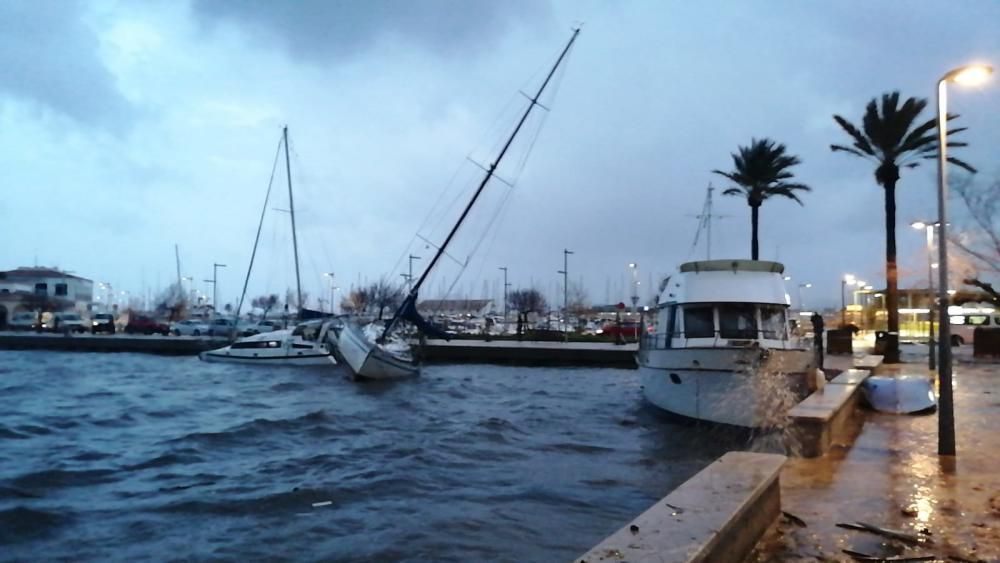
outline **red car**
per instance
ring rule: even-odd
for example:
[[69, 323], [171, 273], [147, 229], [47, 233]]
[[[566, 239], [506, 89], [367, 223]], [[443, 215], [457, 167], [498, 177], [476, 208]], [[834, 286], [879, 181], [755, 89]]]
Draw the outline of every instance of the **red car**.
[[147, 316], [131, 316], [127, 325], [125, 326], [124, 331], [127, 334], [143, 334], [150, 335], [155, 333], [164, 335], [165, 336], [169, 334], [169, 326], [159, 322], [152, 318]]
[[622, 322], [620, 326], [615, 323], [610, 323], [603, 326], [599, 335], [613, 339], [616, 339], [619, 334], [625, 339], [633, 341], [638, 338], [640, 331], [640, 325], [637, 323]]

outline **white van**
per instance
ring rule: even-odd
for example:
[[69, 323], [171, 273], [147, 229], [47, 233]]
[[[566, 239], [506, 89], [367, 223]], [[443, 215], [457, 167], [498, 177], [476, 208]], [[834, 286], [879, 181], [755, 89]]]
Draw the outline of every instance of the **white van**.
[[993, 311], [988, 312], [974, 313], [967, 313], [950, 315], [950, 321], [951, 341], [953, 346], [959, 346], [967, 343], [971, 344], [973, 342], [975, 329], [979, 327], [990, 328], [1000, 327], [1000, 315]]

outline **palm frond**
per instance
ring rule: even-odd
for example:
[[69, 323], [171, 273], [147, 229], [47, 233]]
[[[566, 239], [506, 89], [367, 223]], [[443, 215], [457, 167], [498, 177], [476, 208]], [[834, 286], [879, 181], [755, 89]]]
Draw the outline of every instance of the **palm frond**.
[[731, 187], [726, 189], [721, 193], [724, 195], [730, 196], [737, 195], [746, 195], [746, 193], [743, 189], [735, 187]]
[[834, 144], [829, 146], [833, 152], [841, 151], [850, 153], [863, 158], [868, 157], [868, 155], [854, 148]]
[[953, 157], [947, 157], [947, 161], [966, 170], [967, 171], [974, 174], [978, 172], [976, 168], [960, 159]]
[[868, 139], [864, 135], [857, 127], [839, 115], [834, 115], [833, 118], [855, 141], [855, 147], [862, 152], [874, 156], [875, 154]]

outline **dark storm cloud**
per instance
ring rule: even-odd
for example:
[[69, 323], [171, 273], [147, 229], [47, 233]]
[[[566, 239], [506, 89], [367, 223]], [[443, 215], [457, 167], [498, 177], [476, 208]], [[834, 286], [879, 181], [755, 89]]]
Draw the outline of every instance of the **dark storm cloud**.
[[486, 49], [517, 25], [532, 27], [547, 23], [551, 17], [549, 5], [545, 2], [524, 0], [439, 0], [432, 2], [417, 2], [401, 0], [304, 0], [296, 2], [278, 2], [270, 0], [194, 0], [194, 11], [202, 21], [213, 24], [223, 21], [235, 22], [262, 39], [278, 42], [295, 57], [320, 62], [329, 62], [348, 59], [363, 53], [380, 40], [398, 38], [418, 46], [437, 55], [467, 55], [469, 51], [480, 51]]
[[35, 0], [0, 2], [0, 98], [6, 96], [35, 102], [83, 123], [116, 129], [125, 123], [132, 108], [114, 86], [114, 78], [98, 57], [98, 39], [83, 23], [81, 3], [72, 1]]

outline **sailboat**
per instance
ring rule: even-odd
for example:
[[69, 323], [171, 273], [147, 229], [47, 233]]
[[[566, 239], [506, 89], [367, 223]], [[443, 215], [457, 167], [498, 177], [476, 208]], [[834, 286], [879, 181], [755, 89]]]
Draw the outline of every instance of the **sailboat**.
[[417, 375], [420, 369], [412, 354], [400, 349], [397, 343], [391, 341], [392, 334], [402, 320], [410, 321], [424, 335], [440, 338], [448, 338], [447, 334], [422, 318], [417, 311], [417, 301], [420, 288], [447, 248], [496, 170], [533, 109], [538, 104], [541, 96], [573, 44], [580, 30], [574, 29], [571, 37], [541, 85], [493, 162], [485, 169], [486, 173], [455, 224], [418, 279], [411, 287], [405, 298], [379, 336], [373, 340], [367, 337], [361, 327], [349, 320], [334, 329], [336, 340], [335, 353], [355, 378], [379, 380], [393, 379]]
[[[202, 361], [217, 362], [228, 362], [263, 365], [312, 366], [329, 366], [337, 363], [327, 342], [327, 337], [332, 321], [315, 318], [322, 314], [303, 307], [296, 228], [288, 143], [288, 126], [283, 128], [281, 143], [284, 148], [292, 234], [298, 304], [297, 316], [298, 324], [292, 328], [262, 333], [239, 339], [227, 346], [217, 349], [203, 352], [198, 356]], [[243, 304], [259, 241], [271, 188], [269, 184], [241, 297], [234, 317], [238, 319]]]

